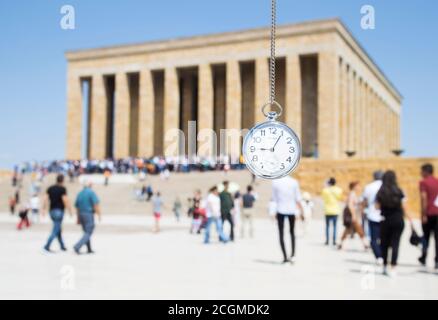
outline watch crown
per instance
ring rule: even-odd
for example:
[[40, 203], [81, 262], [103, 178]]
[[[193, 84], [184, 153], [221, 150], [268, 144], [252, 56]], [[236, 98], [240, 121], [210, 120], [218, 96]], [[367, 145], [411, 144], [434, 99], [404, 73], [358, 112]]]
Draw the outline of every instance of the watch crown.
[[276, 120], [276, 119], [278, 116], [277, 112], [273, 111], [269, 111], [267, 116], [268, 120], [272, 120], [270, 121]]

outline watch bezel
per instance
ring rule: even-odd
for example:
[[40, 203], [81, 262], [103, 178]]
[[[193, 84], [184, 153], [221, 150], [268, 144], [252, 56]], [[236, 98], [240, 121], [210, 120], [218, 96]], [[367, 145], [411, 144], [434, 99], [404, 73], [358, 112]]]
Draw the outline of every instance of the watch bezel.
[[[279, 121], [273, 120], [267, 120], [256, 125], [245, 135], [242, 147], [242, 152], [245, 164], [249, 171], [258, 177], [263, 179], [270, 180], [274, 180], [282, 178], [289, 175], [291, 173], [296, 170], [301, 160], [302, 153], [302, 149], [301, 142], [298, 136], [293, 129], [284, 123]], [[252, 165], [248, 158], [247, 150], [247, 146], [250, 140], [253, 136], [256, 131], [263, 127], [269, 125], [281, 126], [285, 130], [287, 130], [293, 138], [297, 141], [298, 153], [297, 160], [291, 168], [284, 172], [280, 174], [276, 175], [268, 175], [260, 173], [259, 170]]]

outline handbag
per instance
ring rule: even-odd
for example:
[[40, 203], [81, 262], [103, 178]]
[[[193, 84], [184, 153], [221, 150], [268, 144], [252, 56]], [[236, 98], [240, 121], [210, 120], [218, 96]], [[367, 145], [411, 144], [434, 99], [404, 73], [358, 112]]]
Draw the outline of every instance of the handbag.
[[353, 219], [352, 220], [352, 215], [351, 211], [347, 205], [344, 209], [343, 214], [343, 223], [346, 228], [347, 228], [351, 227]]
[[422, 238], [418, 235], [414, 228], [412, 227], [411, 231], [410, 242], [413, 246], [417, 246], [422, 242]]

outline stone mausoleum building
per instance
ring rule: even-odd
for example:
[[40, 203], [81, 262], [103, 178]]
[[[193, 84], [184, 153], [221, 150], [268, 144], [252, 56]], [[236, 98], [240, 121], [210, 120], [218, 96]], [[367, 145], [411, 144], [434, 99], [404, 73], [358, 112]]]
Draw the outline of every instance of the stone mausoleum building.
[[[189, 121], [197, 121], [197, 129], [212, 129], [216, 132], [225, 128], [250, 128], [253, 124], [265, 120], [259, 108], [268, 101], [269, 87], [269, 28], [251, 30], [111, 47], [67, 52], [68, 67], [67, 86], [67, 159], [78, 159], [86, 157], [95, 159], [161, 155], [166, 147], [164, 138], [166, 130], [178, 128], [187, 133]], [[326, 160], [347, 158], [346, 151], [355, 152], [355, 158], [384, 158], [392, 156], [392, 151], [400, 148], [400, 117], [402, 97], [381, 70], [339, 20], [335, 19], [280, 26], [277, 31], [277, 100], [285, 109], [281, 119], [296, 130], [302, 141], [304, 157], [315, 155]]]

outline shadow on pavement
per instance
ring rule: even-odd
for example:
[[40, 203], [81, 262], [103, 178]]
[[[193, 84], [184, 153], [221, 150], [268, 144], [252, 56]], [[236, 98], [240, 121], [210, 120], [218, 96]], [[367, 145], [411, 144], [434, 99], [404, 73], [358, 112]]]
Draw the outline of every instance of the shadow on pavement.
[[[365, 265], [370, 265], [378, 267], [380, 266], [376, 266], [375, 262], [374, 261], [370, 261], [354, 259], [345, 259], [346, 262], [355, 263]], [[398, 266], [401, 267], [415, 268], [419, 268], [420, 266], [416, 264], [402, 263], [398, 263]]]
[[284, 265], [284, 263], [280, 261], [272, 260], [256, 259], [255, 258], [254, 262], [263, 264], [276, 265], [281, 266], [279, 265]]

